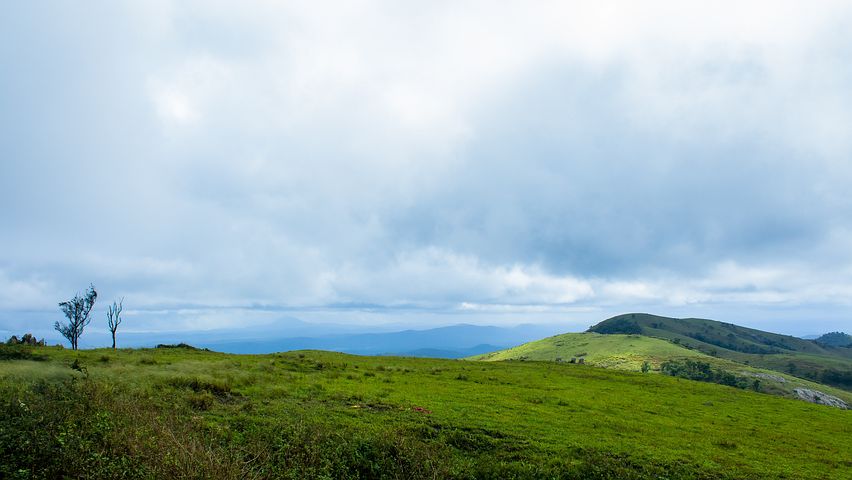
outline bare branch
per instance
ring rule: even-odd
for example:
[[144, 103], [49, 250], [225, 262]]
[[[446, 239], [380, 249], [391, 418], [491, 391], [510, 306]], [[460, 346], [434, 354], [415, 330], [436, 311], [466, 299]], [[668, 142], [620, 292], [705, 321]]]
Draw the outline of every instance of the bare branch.
[[123, 308], [123, 302], [124, 298], [122, 297], [118, 303], [114, 302], [108, 308], [107, 312], [108, 326], [112, 336], [113, 343], [112, 348], [116, 349], [116, 334], [118, 327], [122, 320], [120, 315]]

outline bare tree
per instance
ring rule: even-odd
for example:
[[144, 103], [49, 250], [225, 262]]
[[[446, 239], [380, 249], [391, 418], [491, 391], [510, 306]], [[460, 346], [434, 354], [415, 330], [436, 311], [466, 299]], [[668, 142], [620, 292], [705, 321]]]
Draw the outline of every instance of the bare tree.
[[77, 293], [71, 300], [59, 303], [60, 308], [68, 319], [68, 324], [55, 323], [54, 328], [70, 341], [73, 350], [77, 350], [79, 337], [81, 336], [85, 327], [89, 324], [91, 311], [97, 298], [97, 292], [92, 284], [89, 288], [83, 295]]
[[116, 350], [116, 332], [121, 322], [121, 313], [123, 306], [123, 298], [121, 298], [118, 303], [114, 302], [111, 306], [108, 306], [107, 314], [108, 320], [108, 326], [112, 336], [112, 348]]

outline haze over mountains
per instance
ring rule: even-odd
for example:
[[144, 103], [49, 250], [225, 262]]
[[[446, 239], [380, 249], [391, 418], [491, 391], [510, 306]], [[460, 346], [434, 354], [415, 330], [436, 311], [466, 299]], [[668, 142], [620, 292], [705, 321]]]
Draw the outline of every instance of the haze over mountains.
[[[563, 332], [566, 328], [557, 324], [540, 325], [524, 324], [511, 327], [504, 327], [461, 324], [428, 329], [404, 329], [397, 325], [381, 326], [369, 328], [335, 324], [316, 324], [292, 318], [285, 318], [263, 330], [224, 329], [201, 331], [130, 332], [121, 334], [119, 345], [125, 347], [151, 347], [161, 344], [187, 343], [199, 347], [230, 353], [267, 353], [305, 349], [325, 350], [367, 355], [379, 355], [383, 354], [451, 358], [459, 358], [504, 348]], [[90, 348], [106, 345], [109, 339], [106, 333], [93, 330], [84, 336], [81, 345]]]
[[[240, 329], [222, 329], [202, 331], [154, 332], [128, 332], [122, 334], [120, 344], [126, 347], [150, 347], [160, 344], [186, 343], [227, 353], [267, 353], [306, 349], [324, 350], [366, 355], [396, 355], [444, 358], [461, 358], [500, 350], [559, 334], [584, 330], [557, 323], [543, 325], [525, 324], [509, 327], [458, 324], [435, 328], [405, 329], [397, 325], [376, 326], [371, 329], [343, 324], [320, 324], [303, 321], [293, 317], [281, 317], [261, 331]], [[852, 349], [836, 348], [850, 337], [838, 332], [806, 339], [738, 326], [728, 323], [702, 319], [682, 319], [634, 313], [616, 316], [591, 326], [588, 331], [603, 333], [640, 334], [664, 340], [668, 345], [685, 346], [707, 354], [777, 369], [799, 369], [798, 374], [817, 379], [824, 367], [834, 365], [837, 355], [852, 354]], [[90, 347], [105, 345], [108, 339], [104, 332], [93, 330], [84, 337], [83, 346]], [[809, 355], [811, 360], [819, 358], [818, 362], [802, 360], [802, 355]]]

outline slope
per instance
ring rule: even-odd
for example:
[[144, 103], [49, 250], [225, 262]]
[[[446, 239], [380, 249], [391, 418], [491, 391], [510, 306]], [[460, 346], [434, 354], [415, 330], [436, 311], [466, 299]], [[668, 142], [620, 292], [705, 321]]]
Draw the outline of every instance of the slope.
[[527, 343], [507, 349], [469, 357], [472, 360], [492, 361], [517, 360], [570, 362], [582, 360], [589, 365], [638, 371], [646, 360], [654, 367], [659, 368], [660, 364], [674, 358], [707, 357], [700, 352], [689, 350], [665, 340], [637, 335], [607, 335], [595, 333], [566, 333]]
[[852, 406], [852, 393], [844, 390], [803, 379], [787, 374], [759, 368], [708, 355], [694, 349], [690, 349], [666, 340], [639, 335], [586, 333], [567, 333], [523, 344], [509, 349], [468, 357], [469, 360], [482, 361], [517, 361], [582, 362], [592, 366], [639, 372], [646, 361], [651, 372], [665, 371], [671, 374], [688, 359], [700, 365], [706, 365], [721, 376], [725, 376], [729, 384], [755, 389], [761, 392], [792, 398], [803, 398], [796, 389], [805, 389], [824, 393], [838, 398]]
[[848, 479], [852, 465], [852, 425], [850, 412], [704, 383], [683, 381], [675, 378], [552, 362], [479, 362], [391, 357], [363, 357], [327, 352], [307, 351], [265, 355], [233, 355], [185, 349], [67, 351], [49, 347], [5, 355], [0, 363], [0, 398], [5, 412], [0, 418], [0, 477], [49, 478], [71, 477], [104, 478], [428, 478], [702, 479], [707, 480], [780, 478], [813, 479]]
[[640, 313], [631, 313], [610, 318], [590, 328], [589, 331], [605, 334], [636, 334], [665, 339], [706, 354], [754, 366], [791, 374], [799, 377], [852, 391], [852, 348], [834, 347], [819, 344], [814, 341], [752, 329], [718, 321], [692, 318], [679, 319]]

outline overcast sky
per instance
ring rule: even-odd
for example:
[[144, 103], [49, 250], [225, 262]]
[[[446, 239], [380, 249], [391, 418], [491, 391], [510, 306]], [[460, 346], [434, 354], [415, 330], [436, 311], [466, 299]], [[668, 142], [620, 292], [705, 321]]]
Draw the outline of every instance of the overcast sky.
[[846, 1], [662, 2], [251, 2], [4, 1], [0, 22], [0, 331], [47, 330], [60, 316], [56, 303], [94, 283], [104, 303], [123, 296], [136, 330], [203, 329], [260, 325], [281, 315], [344, 324], [409, 324], [561, 322], [577, 330], [613, 314], [635, 310], [682, 316], [701, 316], [795, 334], [852, 328], [852, 4]]

